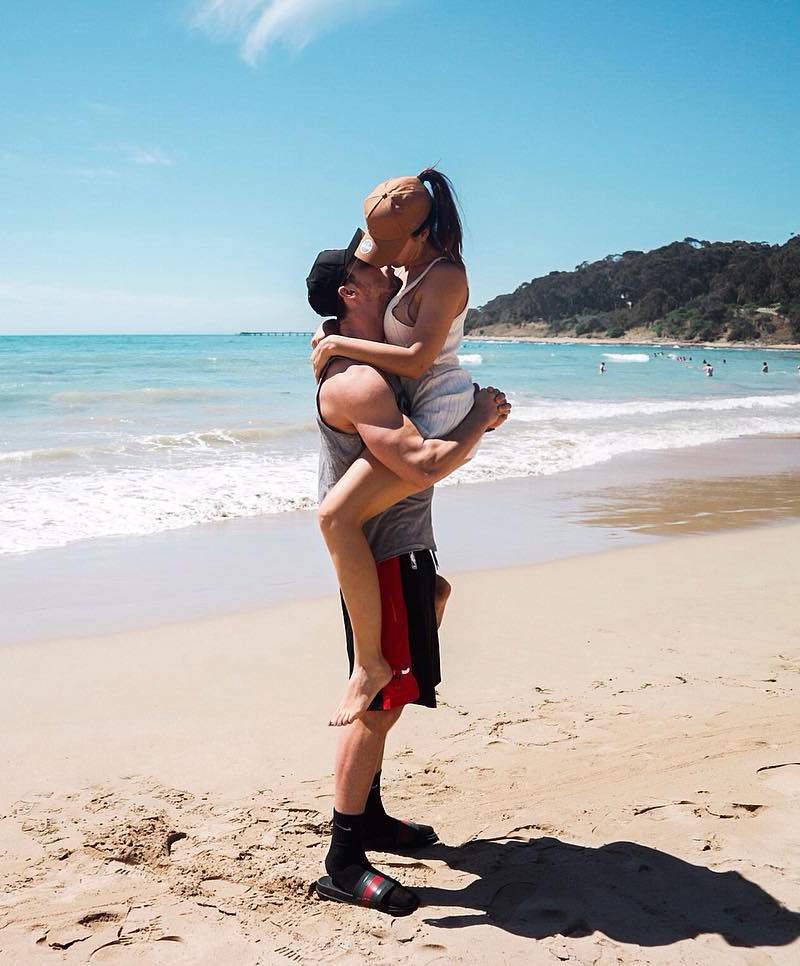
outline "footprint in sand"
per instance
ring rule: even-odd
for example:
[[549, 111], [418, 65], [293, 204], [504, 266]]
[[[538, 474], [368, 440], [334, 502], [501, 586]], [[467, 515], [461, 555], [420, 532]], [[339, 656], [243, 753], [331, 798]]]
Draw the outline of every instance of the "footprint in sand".
[[684, 820], [697, 816], [698, 805], [694, 802], [685, 800], [654, 804], [635, 808], [633, 813], [635, 817], [644, 816], [651, 821], [673, 821], [677, 818]]
[[51, 949], [63, 952], [80, 946], [83, 961], [90, 959], [100, 961], [99, 955], [101, 951], [130, 940], [121, 936], [123, 924], [130, 909], [126, 908], [125, 914], [108, 909], [89, 912], [72, 923], [65, 923], [48, 929], [37, 941], [37, 945], [48, 945]]
[[308, 962], [304, 955], [299, 951], [289, 946], [280, 946], [274, 950], [274, 953], [294, 963], [304, 963]]
[[104, 926], [113, 923], [118, 922], [125, 917], [119, 913], [108, 910], [87, 913], [79, 921], [80, 925], [86, 927]]
[[248, 892], [250, 887], [245, 884], [236, 882], [220, 877], [212, 877], [201, 880], [201, 888], [204, 893], [217, 899], [228, 899], [237, 898]]
[[52, 950], [66, 950], [77, 943], [85, 941], [93, 935], [92, 930], [83, 925], [75, 923], [67, 925], [58, 926], [48, 930], [36, 943], [47, 944]]
[[573, 739], [577, 736], [562, 727], [558, 722], [551, 722], [540, 719], [524, 719], [496, 722], [490, 729], [490, 741], [495, 740], [504, 741], [523, 746], [544, 746]]
[[800, 797], [800, 762], [790, 762], [781, 764], [770, 765], [757, 769], [758, 778], [770, 788], [792, 797]]
[[493, 897], [487, 909], [488, 918], [499, 925], [508, 926], [513, 923], [524, 926], [526, 934], [546, 936], [556, 934], [575, 936], [588, 934], [586, 925], [578, 911], [570, 908], [568, 902], [559, 897], [542, 893], [535, 883], [523, 881], [509, 883], [498, 890]]
[[698, 819], [705, 820], [727, 820], [753, 817], [762, 812], [767, 806], [755, 803], [716, 803], [712, 801], [706, 801], [699, 803], [686, 800], [663, 803], [634, 808], [634, 817], [643, 816], [652, 821], [673, 821], [694, 822]]
[[90, 966], [101, 966], [105, 963], [114, 966], [173, 966], [187, 962], [185, 951], [181, 948], [184, 940], [177, 936], [163, 936], [145, 944], [141, 944], [122, 937], [98, 948], [90, 957]]

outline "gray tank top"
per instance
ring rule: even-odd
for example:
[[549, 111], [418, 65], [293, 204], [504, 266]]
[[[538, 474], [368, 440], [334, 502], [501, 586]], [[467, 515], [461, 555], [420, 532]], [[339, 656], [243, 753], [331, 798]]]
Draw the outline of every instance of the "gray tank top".
[[[401, 501], [368, 522], [363, 528], [373, 554], [377, 562], [406, 553], [423, 550], [435, 550], [431, 513], [433, 494], [433, 486]], [[365, 448], [360, 436], [338, 430], [326, 424], [320, 415], [319, 390], [325, 378], [324, 371], [316, 393], [317, 422], [320, 435], [320, 450], [318, 480], [320, 502]], [[398, 405], [403, 409], [399, 383], [393, 376], [383, 374], [398, 399]]]

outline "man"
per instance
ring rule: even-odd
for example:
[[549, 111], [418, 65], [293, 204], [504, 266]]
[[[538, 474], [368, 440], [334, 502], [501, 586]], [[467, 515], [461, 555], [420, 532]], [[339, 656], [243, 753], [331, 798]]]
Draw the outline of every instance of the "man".
[[[335, 761], [335, 794], [331, 844], [325, 862], [327, 874], [316, 885], [321, 898], [374, 907], [395, 915], [409, 915], [419, 906], [417, 897], [397, 881], [374, 870], [364, 851], [409, 851], [437, 841], [433, 828], [395, 819], [385, 812], [381, 798], [381, 770], [386, 736], [408, 702], [436, 707], [435, 689], [440, 681], [437, 619], [441, 616], [449, 586], [441, 581], [438, 600], [431, 515], [432, 485], [459, 466], [486, 430], [502, 424], [511, 410], [503, 394], [492, 388], [478, 391], [472, 411], [447, 439], [423, 439], [398, 405], [398, 381], [370, 366], [345, 359], [333, 359], [322, 375], [317, 393], [317, 412], [321, 441], [320, 464], [320, 499], [339, 480], [365, 447], [392, 470], [421, 490], [368, 522], [364, 529], [378, 569], [382, 606], [382, 650], [391, 667], [402, 669], [379, 693], [366, 714], [341, 730]], [[383, 308], [395, 290], [393, 280], [353, 256], [362, 234], [358, 231], [347, 249], [321, 252], [307, 280], [310, 305], [322, 316], [335, 316], [340, 332], [351, 337], [382, 341]], [[352, 629], [343, 604], [349, 660], [352, 672], [353, 654]]]

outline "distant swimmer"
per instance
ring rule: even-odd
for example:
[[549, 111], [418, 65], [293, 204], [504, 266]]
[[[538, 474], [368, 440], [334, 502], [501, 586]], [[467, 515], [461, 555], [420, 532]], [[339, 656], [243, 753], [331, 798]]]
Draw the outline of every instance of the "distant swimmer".
[[762, 373], [768, 373], [769, 371], [768, 365], [767, 361], [764, 361], [762, 365], [762, 370], [761, 368]]
[[705, 373], [707, 377], [713, 377], [713, 367], [710, 363], [705, 366]]
[[[603, 361], [601, 361], [598, 368], [599, 374], [604, 374], [606, 370], [606, 363]], [[800, 369], [800, 366], [797, 368]]]

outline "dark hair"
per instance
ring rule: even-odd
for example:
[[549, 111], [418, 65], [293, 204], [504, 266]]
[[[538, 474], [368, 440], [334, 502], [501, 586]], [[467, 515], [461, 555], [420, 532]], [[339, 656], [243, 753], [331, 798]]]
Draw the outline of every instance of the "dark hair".
[[426, 228], [430, 229], [431, 238], [449, 260], [464, 269], [462, 253], [463, 232], [456, 193], [448, 177], [434, 168], [426, 168], [418, 176], [419, 180], [429, 186], [434, 201], [428, 219], [412, 234], [417, 235]]

